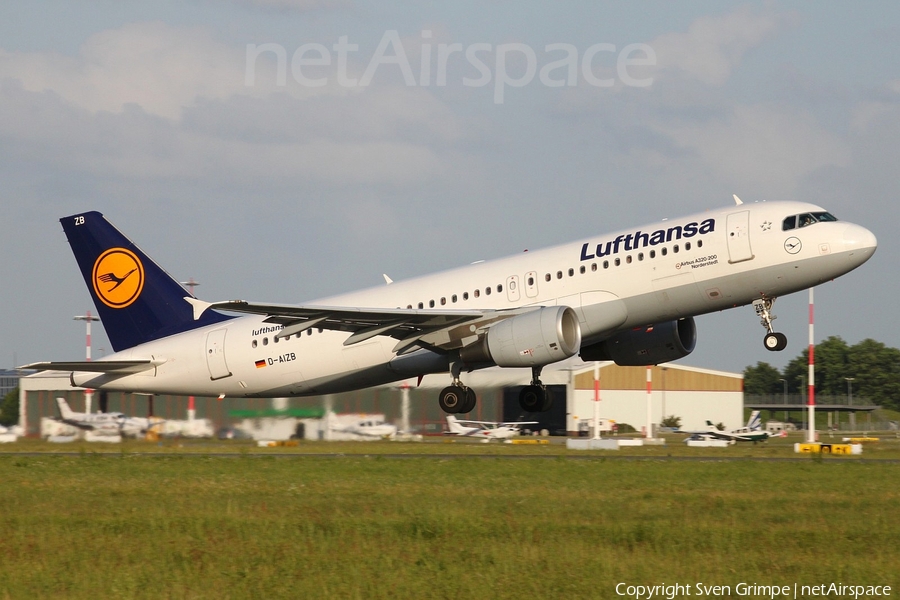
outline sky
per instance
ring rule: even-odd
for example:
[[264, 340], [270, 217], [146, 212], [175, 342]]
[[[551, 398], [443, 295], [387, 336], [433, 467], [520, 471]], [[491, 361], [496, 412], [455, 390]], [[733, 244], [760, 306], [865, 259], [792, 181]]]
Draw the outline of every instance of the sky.
[[[643, 3], [463, 1], [430, 6], [394, 1], [317, 0], [35, 1], [0, 6], [0, 307], [0, 368], [44, 360], [73, 360], [84, 356], [84, 324], [72, 318], [94, 308], [58, 221], [60, 217], [98, 209], [176, 278], [198, 280], [197, 297], [212, 301], [236, 298], [279, 303], [298, 303], [383, 283], [383, 272], [396, 280], [733, 204], [732, 193], [748, 203], [767, 200], [806, 200], [875, 232], [880, 249], [864, 267], [816, 289], [816, 339], [839, 335], [851, 344], [870, 337], [900, 347], [900, 320], [895, 318], [900, 250], [896, 235], [900, 145], [900, 3], [647, 1]], [[763, 329], [751, 306], [698, 317], [698, 347], [683, 364], [735, 372], [763, 360], [781, 368], [807, 344], [807, 293], [778, 299], [776, 329], [788, 335], [789, 347], [777, 355], [762, 348]], [[94, 327], [94, 358], [111, 351], [101, 327]]]

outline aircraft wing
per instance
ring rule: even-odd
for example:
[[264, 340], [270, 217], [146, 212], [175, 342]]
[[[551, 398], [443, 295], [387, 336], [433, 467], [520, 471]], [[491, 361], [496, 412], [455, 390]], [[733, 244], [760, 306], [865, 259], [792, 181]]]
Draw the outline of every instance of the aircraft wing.
[[266, 316], [265, 322], [280, 324], [284, 327], [275, 337], [281, 338], [300, 333], [313, 327], [352, 333], [343, 344], [349, 346], [380, 335], [393, 337], [399, 340], [393, 351], [402, 354], [418, 347], [446, 350], [460, 348], [475, 340], [479, 331], [497, 321], [540, 308], [536, 306], [509, 310], [430, 310], [311, 306], [287, 305], [248, 302], [240, 300], [209, 303], [190, 297], [185, 297], [194, 308], [194, 318], [198, 319], [208, 309], [213, 309]]
[[41, 371], [55, 370], [60, 371], [92, 372], [123, 375], [141, 372], [152, 369], [159, 365], [162, 361], [155, 361], [148, 359], [138, 360], [83, 361], [44, 362], [32, 363], [17, 368]]

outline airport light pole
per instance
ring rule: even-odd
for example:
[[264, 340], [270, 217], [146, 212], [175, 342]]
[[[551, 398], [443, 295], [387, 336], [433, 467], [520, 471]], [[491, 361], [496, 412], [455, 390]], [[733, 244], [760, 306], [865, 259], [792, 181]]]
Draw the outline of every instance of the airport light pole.
[[[91, 361], [91, 322], [100, 320], [98, 317], [91, 315], [90, 310], [87, 310], [85, 315], [80, 315], [73, 317], [73, 320], [86, 322], [86, 361]], [[85, 388], [85, 412], [90, 414], [91, 410], [92, 398], [93, 390], [89, 388]]]
[[784, 421], [786, 425], [788, 418], [788, 413], [787, 406], [788, 402], [787, 395], [787, 380], [783, 378], [778, 379], [783, 383], [783, 396], [785, 408], [784, 413]]
[[[188, 407], [187, 414], [189, 422], [193, 422], [196, 416], [195, 401], [195, 397], [192, 395], [188, 397]], [[194, 288], [199, 285], [191, 276], [187, 282], [179, 282], [188, 288], [189, 292], [192, 297], [196, 297], [194, 293]]]
[[[846, 377], [844, 378], [847, 382], [848, 388], [848, 405], [851, 406], [853, 405], [852, 387], [852, 382], [856, 379], [852, 377]], [[850, 424], [851, 430], [856, 430], [855, 414], [851, 409], [850, 414]]]

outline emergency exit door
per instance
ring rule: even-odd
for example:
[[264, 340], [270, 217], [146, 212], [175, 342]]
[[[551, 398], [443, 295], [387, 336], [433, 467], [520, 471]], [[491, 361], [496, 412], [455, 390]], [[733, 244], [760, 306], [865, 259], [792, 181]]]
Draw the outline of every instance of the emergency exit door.
[[749, 234], [749, 211], [742, 211], [736, 213], [728, 214], [726, 221], [726, 226], [727, 244], [729, 255], [729, 263], [732, 264], [753, 259], [754, 256], [752, 252]]

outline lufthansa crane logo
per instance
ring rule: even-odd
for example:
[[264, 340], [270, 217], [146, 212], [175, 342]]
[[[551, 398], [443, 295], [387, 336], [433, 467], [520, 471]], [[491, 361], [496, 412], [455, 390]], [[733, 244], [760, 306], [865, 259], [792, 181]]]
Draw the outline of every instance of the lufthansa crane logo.
[[129, 250], [122, 248], [112, 248], [102, 253], [95, 263], [93, 269], [93, 288], [97, 296], [103, 303], [112, 308], [119, 309], [130, 306], [140, 295], [144, 284], [144, 268], [136, 254]]

